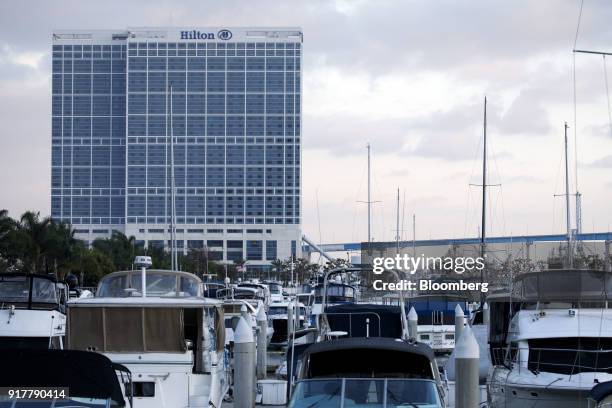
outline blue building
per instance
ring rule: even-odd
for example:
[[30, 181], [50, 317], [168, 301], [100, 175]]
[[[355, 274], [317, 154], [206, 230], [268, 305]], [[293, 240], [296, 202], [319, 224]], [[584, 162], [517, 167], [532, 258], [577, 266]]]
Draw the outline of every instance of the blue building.
[[252, 268], [264, 268], [272, 259], [285, 259], [300, 251], [301, 91], [302, 34], [299, 28], [130, 28], [116, 31], [58, 31], [53, 34], [52, 121], [52, 217], [72, 222], [79, 238], [89, 241], [110, 235], [113, 229], [134, 236], [145, 245], [168, 246], [173, 184], [178, 246], [185, 249], [206, 247], [213, 258], [223, 261], [245, 259]]

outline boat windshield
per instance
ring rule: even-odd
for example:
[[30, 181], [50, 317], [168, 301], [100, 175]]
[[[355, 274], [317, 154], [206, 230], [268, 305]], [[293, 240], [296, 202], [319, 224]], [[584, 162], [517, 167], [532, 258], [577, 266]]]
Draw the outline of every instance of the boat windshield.
[[[198, 296], [200, 288], [200, 284], [198, 278], [194, 276], [182, 275], [178, 275], [172, 272], [163, 272], [147, 272], [146, 278], [147, 286], [147, 296], [174, 296], [183, 297]], [[140, 295], [142, 283], [140, 272], [137, 271], [133, 272], [128, 272], [106, 277], [100, 282], [97, 297], [122, 297]]]
[[[355, 294], [355, 290], [353, 287], [346, 285], [329, 284], [327, 287], [327, 301], [330, 302], [346, 301], [350, 301], [354, 300]], [[324, 290], [324, 286], [320, 285], [315, 288], [315, 297], [318, 302], [322, 302]]]
[[26, 303], [30, 302], [37, 303], [58, 303], [55, 283], [51, 280], [33, 276], [33, 277], [21, 275], [13, 276], [6, 276], [0, 276], [0, 302], [7, 303], [15, 302], [16, 303]]
[[271, 294], [282, 294], [282, 287], [280, 284], [276, 283], [269, 283], [267, 284]]
[[394, 379], [372, 378], [362, 379], [342, 378], [322, 379], [303, 380], [298, 382], [288, 408], [349, 407], [378, 407], [382, 408], [401, 407], [436, 408], [442, 407], [434, 380], [414, 379]]

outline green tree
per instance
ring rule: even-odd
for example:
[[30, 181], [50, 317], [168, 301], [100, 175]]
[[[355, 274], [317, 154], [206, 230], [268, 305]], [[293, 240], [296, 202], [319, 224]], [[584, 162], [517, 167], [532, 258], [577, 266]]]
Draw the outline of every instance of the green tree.
[[133, 260], [136, 255], [135, 237], [133, 236], [128, 237], [124, 234], [114, 230], [110, 238], [100, 238], [93, 241], [92, 248], [107, 255], [118, 270], [128, 270], [132, 269]]

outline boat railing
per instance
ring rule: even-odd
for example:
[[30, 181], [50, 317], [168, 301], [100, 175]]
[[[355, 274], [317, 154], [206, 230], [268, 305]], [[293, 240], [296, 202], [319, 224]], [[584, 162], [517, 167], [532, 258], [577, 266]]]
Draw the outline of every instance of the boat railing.
[[220, 288], [222, 289], [217, 289], [216, 294], [217, 299], [229, 299], [233, 298], [233, 288]]
[[601, 349], [551, 348], [519, 347], [506, 347], [504, 348], [495, 348], [491, 349], [491, 354], [493, 365], [503, 365], [509, 369], [517, 368], [519, 372], [526, 370], [534, 374], [538, 374], [542, 372], [549, 372], [571, 376], [586, 372], [612, 372], [612, 349]]
[[[325, 315], [330, 316], [348, 316], [349, 328], [348, 337], [352, 337], [353, 331], [353, 323], [352, 325], [353, 316], [372, 316], [376, 319], [377, 323], [378, 335], [375, 337], [381, 337], [381, 318], [379, 314], [375, 312], [325, 312]], [[366, 337], [373, 337], [370, 332], [370, 322], [368, 317], [365, 317], [366, 333], [367, 333]], [[334, 330], [329, 323], [330, 330]]]

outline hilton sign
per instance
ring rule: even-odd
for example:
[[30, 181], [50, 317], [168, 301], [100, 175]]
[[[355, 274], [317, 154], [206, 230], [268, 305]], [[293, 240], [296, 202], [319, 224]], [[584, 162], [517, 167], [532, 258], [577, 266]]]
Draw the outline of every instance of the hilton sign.
[[203, 32], [198, 30], [184, 31], [180, 31], [180, 40], [212, 40], [217, 39], [224, 40], [228, 40], [232, 38], [232, 32], [224, 29], [217, 32], [218, 33], [210, 32]]

